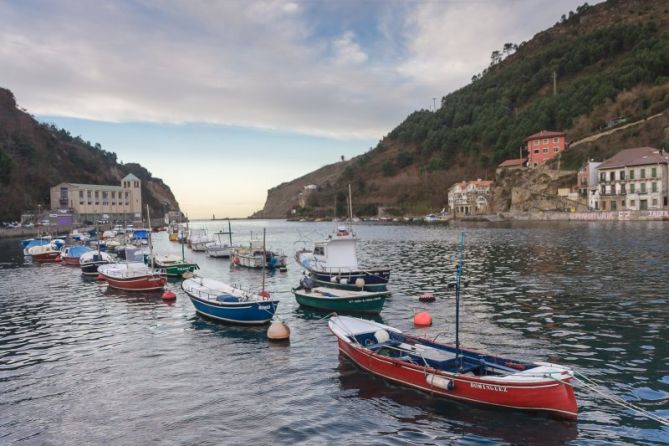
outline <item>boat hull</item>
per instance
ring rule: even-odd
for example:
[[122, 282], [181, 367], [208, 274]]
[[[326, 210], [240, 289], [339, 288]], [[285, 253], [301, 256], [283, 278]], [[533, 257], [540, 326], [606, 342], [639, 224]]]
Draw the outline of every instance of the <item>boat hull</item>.
[[191, 264], [185, 263], [187, 264], [183, 264], [173, 265], [167, 266], [157, 265], [157, 267], [163, 269], [168, 277], [183, 277], [183, 274], [188, 273], [192, 273], [199, 268], [197, 264]]
[[127, 291], [158, 291], [163, 289], [167, 280], [164, 275], [147, 275], [122, 279], [109, 277], [109, 276], [102, 274], [103, 277], [110, 287], [115, 289]]
[[37, 254], [32, 254], [32, 261], [38, 263], [56, 263], [61, 261], [61, 255], [60, 251], [53, 251]]
[[97, 276], [98, 274], [98, 267], [101, 265], [111, 263], [106, 261], [102, 261], [100, 262], [92, 262], [80, 265], [81, 269], [83, 275], [93, 276]]
[[[558, 418], [577, 419], [577, 405], [570, 380], [562, 381], [549, 380], [529, 383], [486, 380], [473, 376], [456, 373], [449, 373], [428, 367], [415, 365], [389, 357], [378, 355], [363, 347], [351, 344], [337, 337], [339, 351], [361, 368], [382, 378], [445, 398], [449, 398], [486, 405], [547, 413]], [[437, 383], [452, 382], [452, 389], [437, 384]]]
[[382, 311], [385, 301], [386, 295], [366, 296], [346, 298], [336, 298], [322, 297], [305, 294], [298, 291], [294, 291], [297, 302], [302, 306], [313, 308], [320, 310], [335, 312], [352, 313], [366, 313], [377, 314]]
[[268, 323], [273, 317], [278, 305], [278, 301], [246, 302], [224, 303], [216, 303], [203, 299], [191, 294], [187, 292], [197, 313], [205, 317], [228, 323], [248, 325], [261, 324]]
[[66, 265], [75, 266], [79, 266], [80, 262], [80, 258], [78, 257], [62, 257], [62, 264]]

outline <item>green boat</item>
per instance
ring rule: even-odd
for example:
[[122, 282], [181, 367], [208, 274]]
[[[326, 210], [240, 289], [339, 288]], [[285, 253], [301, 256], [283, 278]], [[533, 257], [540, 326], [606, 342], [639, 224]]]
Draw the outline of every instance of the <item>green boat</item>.
[[165, 271], [165, 274], [169, 277], [178, 277], [182, 278], [185, 273], [192, 273], [199, 268], [198, 264], [187, 262], [183, 259], [173, 255], [168, 255], [166, 256], [154, 256], [151, 262], [155, 268], [158, 268]]
[[298, 303], [303, 306], [314, 308], [321, 310], [337, 312], [370, 313], [376, 314], [380, 313], [383, 307], [385, 300], [389, 293], [387, 291], [381, 292], [354, 291], [320, 287], [317, 287], [309, 290], [303, 289], [294, 289], [293, 292]]

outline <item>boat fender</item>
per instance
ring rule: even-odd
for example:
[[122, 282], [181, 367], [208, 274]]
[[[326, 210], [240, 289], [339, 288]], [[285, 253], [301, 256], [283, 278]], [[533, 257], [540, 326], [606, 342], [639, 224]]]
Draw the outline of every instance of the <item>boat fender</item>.
[[374, 334], [375, 340], [376, 338], [377, 343], [381, 344], [389, 341], [390, 340], [390, 336], [387, 330], [383, 329], [379, 329], [381, 330], [377, 330]]
[[340, 284], [344, 285], [348, 283], [348, 280], [345, 278], [341, 278], [339, 281]]
[[338, 280], [339, 279], [335, 276], [331, 276], [330, 279], [331, 282], [336, 283]]
[[426, 379], [427, 383], [434, 387], [436, 387], [447, 390], [452, 390], [456, 387], [454, 381], [448, 379], [437, 375], [431, 374], [427, 374]]
[[365, 280], [362, 278], [357, 278], [355, 281], [355, 286], [358, 288], [364, 288], [365, 284]]

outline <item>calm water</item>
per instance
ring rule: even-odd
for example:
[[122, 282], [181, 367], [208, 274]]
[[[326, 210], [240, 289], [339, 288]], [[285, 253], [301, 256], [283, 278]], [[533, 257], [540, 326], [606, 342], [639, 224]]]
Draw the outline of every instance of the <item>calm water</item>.
[[[477, 407], [430, 397], [374, 378], [339, 358], [335, 340], [318, 314], [299, 309], [289, 291], [302, 273], [293, 261], [288, 272], [269, 275], [266, 287], [282, 300], [278, 311], [293, 331], [290, 345], [269, 345], [263, 328], [227, 327], [200, 319], [176, 282], [169, 286], [179, 295], [175, 304], [165, 304], [158, 295], [126, 294], [81, 277], [78, 268], [25, 263], [15, 239], [0, 242], [0, 444], [150, 444], [587, 444], [669, 444], [669, 430], [626, 411], [599, 397], [577, 389], [580, 411], [578, 423], [558, 421], [535, 415]], [[562, 363], [606, 384], [608, 390], [659, 415], [669, 418], [669, 225], [655, 222], [541, 225], [443, 227], [358, 225], [360, 258], [392, 265], [392, 295], [379, 319], [401, 329], [434, 335], [443, 330], [452, 338], [454, 317], [453, 296], [446, 286], [452, 277], [460, 231], [466, 230], [466, 276], [472, 283], [464, 292], [462, 340], [466, 345], [509, 356]], [[244, 241], [268, 227], [268, 244], [291, 255], [306, 242], [326, 236], [332, 223], [233, 222], [236, 241]], [[187, 256], [201, 264], [201, 274], [250, 287], [260, 287], [260, 272], [229, 269], [229, 261], [187, 251]], [[434, 317], [434, 327], [420, 331], [411, 328], [411, 316], [416, 309], [428, 309]], [[158, 253], [180, 252], [163, 232], [155, 238]], [[439, 297], [435, 303], [420, 304], [416, 297], [427, 290]], [[193, 224], [219, 230], [224, 222]]]

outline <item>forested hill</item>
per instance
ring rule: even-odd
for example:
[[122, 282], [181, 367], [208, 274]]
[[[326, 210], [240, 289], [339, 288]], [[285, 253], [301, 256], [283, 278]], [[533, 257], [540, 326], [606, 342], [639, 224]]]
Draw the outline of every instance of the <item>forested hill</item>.
[[[350, 182], [354, 188], [355, 201], [367, 212], [380, 205], [394, 207], [405, 212], [422, 212], [439, 208], [446, 202], [446, 189], [457, 180], [477, 178], [494, 178], [495, 166], [505, 159], [518, 157], [520, 147], [527, 136], [543, 129], [564, 130], [572, 141], [596, 132], [613, 120], [620, 118], [630, 122], [664, 111], [669, 107], [669, 3], [665, 0], [611, 0], [594, 6], [584, 5], [562, 16], [553, 27], [536, 35], [528, 42], [500, 42], [500, 48], [492, 52], [490, 64], [482, 73], [474, 74], [470, 84], [443, 97], [437, 110], [420, 110], [413, 113], [394, 129], [372, 150], [350, 162], [337, 182], [321, 186], [320, 195], [330, 196]], [[306, 213], [317, 211], [329, 198], [322, 200], [315, 194]], [[575, 167], [589, 155], [585, 150], [572, 158], [570, 167]], [[662, 147], [664, 140], [652, 142]]]
[[132, 173], [142, 179], [142, 191], [144, 203], [149, 204], [153, 216], [162, 216], [165, 210], [178, 210], [179, 206], [169, 187], [160, 178], [154, 178], [148, 170], [136, 163], [118, 164], [116, 154], [103, 150], [99, 144], [92, 144], [78, 136], [74, 137], [66, 130], [38, 122], [28, 113], [17, 108], [15, 98], [11, 91], [0, 87], [0, 220], [13, 220], [18, 218], [23, 210], [36, 209], [38, 205], [48, 206], [50, 202], [50, 188], [61, 182], [67, 182], [117, 185], [127, 173]]

